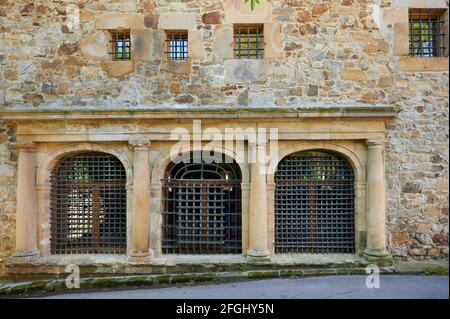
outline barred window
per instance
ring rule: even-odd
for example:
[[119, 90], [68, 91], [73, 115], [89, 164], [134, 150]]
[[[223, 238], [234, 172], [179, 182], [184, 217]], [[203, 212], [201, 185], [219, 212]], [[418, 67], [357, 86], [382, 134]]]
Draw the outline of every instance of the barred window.
[[238, 254], [242, 252], [241, 227], [241, 177], [239, 168], [235, 161], [223, 161], [219, 163], [206, 163], [201, 160], [200, 154], [192, 153], [191, 163], [172, 163], [169, 167], [163, 182], [163, 198], [162, 249], [164, 253], [195, 254]]
[[108, 154], [96, 152], [82, 153], [62, 159], [51, 173], [51, 254], [79, 254], [83, 253], [114, 254], [122, 254], [126, 252], [126, 175], [124, 167], [116, 157]]
[[447, 29], [444, 17], [445, 12], [443, 10], [433, 9], [409, 9], [409, 18], [410, 56], [429, 57], [437, 57], [444, 56], [446, 51], [445, 40]]
[[337, 154], [319, 151], [308, 151], [289, 155], [279, 163], [275, 176], [276, 191], [275, 204], [275, 252], [280, 253], [354, 253], [355, 249], [354, 226], [354, 173], [352, 168], [346, 160]]
[[113, 60], [121, 61], [124, 60], [131, 60], [131, 50], [130, 31], [115, 31], [111, 33], [111, 50], [110, 54], [112, 55]]
[[166, 31], [166, 52], [168, 60], [188, 60], [188, 35], [187, 31]]
[[264, 50], [263, 25], [234, 25], [234, 51], [236, 59], [262, 59]]

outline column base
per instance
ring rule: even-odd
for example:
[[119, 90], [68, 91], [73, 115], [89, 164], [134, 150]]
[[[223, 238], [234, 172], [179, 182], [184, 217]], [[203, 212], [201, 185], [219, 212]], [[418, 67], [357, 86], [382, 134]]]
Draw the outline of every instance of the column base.
[[268, 251], [264, 251], [248, 250], [246, 256], [247, 254], [247, 258], [254, 262], [261, 262], [270, 261], [270, 255]]
[[39, 251], [32, 249], [28, 250], [17, 250], [13, 253], [9, 259], [19, 261], [31, 261], [39, 257]]
[[379, 266], [389, 266], [393, 265], [394, 262], [392, 256], [385, 250], [379, 250], [367, 249], [364, 251], [364, 255], [365, 259], [378, 265]]
[[136, 263], [147, 263], [151, 261], [151, 253], [147, 251], [145, 252], [144, 252], [139, 251], [130, 253], [127, 259], [129, 262]]

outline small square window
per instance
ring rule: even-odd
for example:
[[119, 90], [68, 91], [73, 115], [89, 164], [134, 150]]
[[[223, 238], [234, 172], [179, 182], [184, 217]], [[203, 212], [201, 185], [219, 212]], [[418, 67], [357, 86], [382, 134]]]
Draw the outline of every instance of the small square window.
[[236, 59], [262, 59], [264, 50], [263, 25], [234, 25], [234, 51]]
[[445, 43], [447, 28], [445, 25], [445, 21], [444, 17], [445, 11], [437, 9], [409, 9], [409, 41], [410, 45], [409, 56], [427, 57], [441, 57], [445, 55], [446, 49]]
[[187, 31], [166, 31], [166, 52], [168, 60], [188, 60], [188, 35]]
[[115, 32], [115, 31], [111, 33], [111, 50], [110, 54], [112, 55], [113, 60], [121, 61], [122, 60], [131, 60], [131, 54], [130, 50], [131, 48], [130, 35], [130, 31], [125, 31]]

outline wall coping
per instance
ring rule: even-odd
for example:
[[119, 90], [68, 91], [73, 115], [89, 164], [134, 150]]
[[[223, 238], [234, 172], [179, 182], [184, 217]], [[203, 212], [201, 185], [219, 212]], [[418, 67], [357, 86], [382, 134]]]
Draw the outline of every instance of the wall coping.
[[78, 109], [73, 110], [52, 108], [32, 109], [19, 108], [15, 109], [0, 110], [0, 120], [12, 121], [15, 122], [45, 120], [45, 121], [58, 120], [99, 120], [156, 119], [232, 119], [275, 119], [334, 118], [379, 118], [390, 119], [396, 117], [396, 111], [393, 106], [375, 105], [368, 106], [336, 106], [294, 107], [246, 108], [234, 107], [215, 107], [163, 108], [138, 108]]

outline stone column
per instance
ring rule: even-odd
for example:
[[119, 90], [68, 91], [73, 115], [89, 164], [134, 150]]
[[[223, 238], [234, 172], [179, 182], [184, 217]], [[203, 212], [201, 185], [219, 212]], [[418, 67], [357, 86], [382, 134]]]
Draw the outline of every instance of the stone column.
[[242, 252], [245, 256], [246, 255], [249, 248], [249, 215], [250, 193], [250, 183], [241, 183], [241, 202], [242, 212], [241, 210], [242, 218]]
[[386, 242], [386, 228], [385, 224], [386, 214], [385, 189], [384, 153], [384, 140], [367, 140], [368, 151], [367, 162], [367, 225], [367, 243], [365, 253], [366, 257], [373, 258], [386, 257], [387, 255], [385, 244]]
[[19, 153], [18, 158], [17, 197], [16, 220], [16, 249], [13, 255], [15, 257], [32, 257], [38, 255], [37, 244], [37, 212], [35, 180], [36, 178], [36, 144], [32, 143], [17, 143]]
[[255, 143], [249, 143], [250, 151], [252, 155], [251, 172], [249, 219], [249, 249], [247, 252], [247, 256], [257, 258], [265, 258], [269, 257], [269, 254], [267, 242], [267, 229], [267, 190], [266, 179], [265, 148], [266, 144], [262, 142]]
[[133, 140], [128, 142], [133, 146], [134, 151], [133, 184], [131, 228], [132, 228], [131, 235], [131, 245], [130, 260], [136, 262], [144, 262], [150, 259], [150, 243], [149, 239], [150, 223], [150, 185], [149, 148], [150, 142], [143, 140]]

